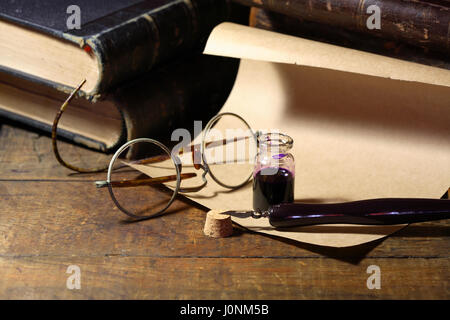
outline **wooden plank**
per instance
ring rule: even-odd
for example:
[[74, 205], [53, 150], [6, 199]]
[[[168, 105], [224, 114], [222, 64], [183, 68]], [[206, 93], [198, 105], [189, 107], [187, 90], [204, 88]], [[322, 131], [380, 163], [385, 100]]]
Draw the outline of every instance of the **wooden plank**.
[[[0, 284], [0, 299], [201, 299], [450, 299], [448, 273], [438, 272], [448, 268], [448, 262], [444, 259], [400, 259], [396, 258], [382, 259], [367, 259], [357, 266], [336, 260], [324, 259], [218, 258], [160, 258], [109, 256], [90, 257], [70, 256], [63, 257], [44, 256], [24, 258], [0, 258], [0, 273], [4, 275]], [[367, 267], [376, 264], [380, 269], [381, 288], [369, 290], [367, 286]], [[71, 274], [65, 273], [70, 265], [77, 265], [80, 269], [80, 289], [67, 290], [66, 281]]]
[[450, 258], [449, 221], [423, 223], [410, 226], [385, 240], [348, 249], [327, 248], [304, 244], [237, 230], [232, 238], [212, 239], [204, 236], [202, 231], [204, 223], [205, 211], [198, 207], [192, 206], [190, 201], [176, 201], [170, 209], [173, 213], [154, 219], [133, 223], [127, 223], [123, 214], [113, 204], [106, 189], [95, 189], [92, 182], [23, 182], [7, 181], [0, 184], [1, 209], [0, 214], [0, 253], [4, 255], [65, 255], [69, 254], [82, 255], [119, 254], [159, 257], [176, 256], [201, 257], [311, 257], [324, 256], [356, 263], [366, 257], [433, 257]]
[[[26, 180], [35, 179], [59, 179], [88, 180], [97, 179], [102, 176], [106, 176], [106, 173], [94, 174], [78, 174], [62, 166], [57, 162], [52, 150], [51, 139], [48, 134], [20, 127], [15, 127], [8, 124], [3, 124], [0, 128], [0, 179]], [[59, 141], [58, 144], [63, 159], [85, 167], [95, 167], [96, 164], [103, 163], [107, 164], [112, 155], [105, 155], [79, 147], [67, 142]]]
[[[3, 125], [0, 131], [0, 251], [0, 299], [50, 299], [54, 298], [75, 299], [130, 299], [177, 299], [181, 298], [202, 299], [345, 299], [349, 298], [448, 299], [450, 273], [447, 267], [449, 262], [449, 221], [423, 223], [412, 225], [382, 241], [344, 249], [326, 248], [274, 238], [237, 229], [233, 237], [221, 239], [209, 239], [202, 234], [205, 210], [187, 199], [178, 199], [173, 205], [171, 214], [155, 219], [134, 223], [126, 222], [123, 215], [113, 205], [106, 190], [95, 189], [93, 181], [104, 178], [105, 174], [78, 175], [60, 166], [53, 157], [49, 138], [21, 128]], [[82, 290], [70, 290], [66, 289], [67, 267], [73, 264], [80, 266], [82, 274]], [[378, 290], [367, 290], [367, 267], [372, 264], [380, 266], [382, 274], [382, 288]], [[68, 154], [80, 157], [78, 148], [69, 145]]]

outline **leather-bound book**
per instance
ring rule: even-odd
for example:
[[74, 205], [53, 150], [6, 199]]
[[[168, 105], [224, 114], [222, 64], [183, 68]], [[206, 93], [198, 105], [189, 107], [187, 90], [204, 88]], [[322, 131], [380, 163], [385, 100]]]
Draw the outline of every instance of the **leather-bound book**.
[[402, 41], [385, 39], [366, 34], [351, 31], [341, 28], [295, 18], [282, 14], [264, 9], [253, 7], [250, 13], [250, 26], [317, 41], [325, 42], [331, 44], [387, 56], [408, 61], [419, 63], [450, 70], [450, 59], [445, 53], [411, 45]]
[[[225, 20], [248, 23], [248, 8], [231, 3], [227, 0], [76, 0], [2, 0], [0, 4], [0, 117], [11, 119], [50, 132], [55, 115], [68, 95], [83, 79], [87, 80], [76, 98], [72, 101], [62, 117], [58, 129], [58, 135], [85, 146], [105, 152], [111, 152], [125, 141], [140, 137], [149, 137], [157, 139], [169, 138], [173, 128], [193, 126], [193, 120], [208, 120], [219, 111], [231, 91], [237, 72], [239, 61], [234, 59], [202, 55], [203, 47], [210, 32], [216, 25]], [[69, 29], [75, 23], [78, 12], [81, 24], [80, 29]]]
[[[148, 137], [168, 142], [174, 129], [181, 127], [192, 129], [194, 120], [202, 120], [206, 122], [219, 111], [228, 97], [236, 76], [240, 60], [192, 53], [159, 67], [126, 83], [105, 94], [103, 99], [95, 103], [83, 97], [77, 97], [68, 106], [61, 119], [58, 129], [58, 135], [82, 145], [105, 152], [110, 152], [126, 141], [139, 137]], [[50, 133], [55, 115], [68, 95], [52, 87], [43, 85], [40, 81], [30, 81], [23, 78], [18, 78], [8, 73], [0, 72], [0, 123], [3, 117], [32, 126]]]
[[97, 98], [117, 85], [149, 71], [156, 65], [174, 58], [202, 45], [213, 28], [229, 16], [230, 6], [227, 0], [79, 0], [2, 0], [0, 4], [0, 70], [32, 81], [41, 82], [58, 90], [68, 92], [86, 77], [87, 81], [82, 91], [86, 96]]
[[[448, 55], [450, 51], [450, 2], [445, 0], [323, 0], [232, 0], [238, 3], [261, 8], [287, 15], [294, 18], [323, 24], [369, 35], [381, 37], [385, 39], [402, 41], [417, 46], [443, 52]], [[380, 25], [373, 26], [371, 18], [368, 28], [368, 21], [370, 17], [377, 18], [378, 12]]]

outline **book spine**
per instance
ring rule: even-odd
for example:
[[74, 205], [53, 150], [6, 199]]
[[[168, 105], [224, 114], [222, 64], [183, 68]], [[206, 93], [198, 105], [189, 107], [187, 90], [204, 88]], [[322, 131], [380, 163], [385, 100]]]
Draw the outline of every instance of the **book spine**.
[[298, 19], [264, 9], [252, 7], [250, 14], [250, 26], [258, 28], [304, 38], [316, 41], [320, 41], [353, 49], [360, 50], [404, 60], [428, 65], [443, 68], [450, 70], [450, 62], [444, 53], [429, 50], [419, 47], [414, 46], [398, 41], [388, 40], [373, 36], [350, 31], [345, 29]]
[[[89, 37], [84, 41], [98, 58], [102, 76], [93, 92], [87, 94], [93, 95], [104, 92], [131, 78], [148, 71], [158, 64], [196, 48], [200, 51], [202, 44], [213, 28], [218, 24], [226, 20], [230, 13], [228, 0], [176, 0], [139, 16], [135, 17], [120, 25]], [[133, 7], [127, 9], [132, 12]]]
[[[448, 1], [390, 0], [310, 0], [232, 0], [238, 3], [249, 6], [253, 6], [266, 9], [297, 18], [343, 28], [389, 39], [403, 41], [414, 45], [444, 52], [448, 54], [450, 50], [450, 6]], [[378, 6], [380, 14], [380, 28], [368, 29], [367, 20], [374, 12], [366, 10], [373, 5]]]

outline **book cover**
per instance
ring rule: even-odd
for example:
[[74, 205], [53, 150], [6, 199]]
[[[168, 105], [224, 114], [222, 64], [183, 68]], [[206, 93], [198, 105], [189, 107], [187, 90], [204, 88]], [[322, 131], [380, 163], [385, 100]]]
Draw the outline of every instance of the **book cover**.
[[265, 9], [252, 7], [250, 14], [250, 26], [317, 41], [319, 41], [348, 48], [365, 51], [390, 57], [446, 69], [450, 70], [450, 62], [447, 55], [441, 52], [415, 46], [399, 41], [385, 39], [367, 34], [363, 34], [340, 28], [314, 22], [299, 19]]
[[69, 0], [5, 0], [0, 3], [0, 70], [30, 80], [39, 81], [56, 89], [68, 92], [84, 78], [88, 81], [82, 89], [87, 96], [98, 98], [112, 87], [149, 71], [156, 65], [188, 52], [194, 48], [200, 46], [215, 25], [227, 19], [231, 8], [227, 0], [173, 0], [169, 1], [155, 0], [103, 0], [99, 1], [79, 0], [75, 6]]
[[[443, 52], [448, 55], [450, 51], [450, 35], [449, 31], [450, 21], [450, 3], [445, 0], [430, 0], [426, 1], [408, 0], [369, 0], [365, 1], [355, 0], [293, 0], [289, 1], [279, 0], [232, 0], [240, 4], [262, 8], [283, 14], [298, 19], [320, 23], [387, 39], [398, 40], [417, 46]], [[378, 16], [380, 24], [374, 27], [368, 28], [368, 20], [372, 15], [375, 19], [374, 14]]]

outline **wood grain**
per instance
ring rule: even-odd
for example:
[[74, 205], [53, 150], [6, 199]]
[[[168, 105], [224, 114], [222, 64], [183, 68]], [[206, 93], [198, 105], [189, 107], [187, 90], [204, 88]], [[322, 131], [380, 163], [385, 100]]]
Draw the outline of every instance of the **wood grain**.
[[[70, 171], [57, 165], [50, 151], [50, 138], [5, 123], [0, 130], [0, 246], [0, 299], [160, 299], [317, 299], [379, 298], [384, 299], [446, 299], [450, 298], [449, 282], [450, 278], [449, 264], [450, 232], [448, 220], [411, 225], [386, 239], [360, 246], [341, 249], [321, 247], [289, 241], [236, 229], [231, 238], [213, 239], [203, 235], [204, 220], [207, 210], [183, 198], [176, 200], [166, 216], [132, 224], [112, 205], [107, 190], [96, 189], [93, 182], [98, 179], [104, 179], [105, 174], [69, 175]], [[68, 265], [79, 265], [82, 275], [82, 290], [68, 290], [66, 286]], [[366, 285], [368, 265], [378, 265], [381, 269], [381, 290], [369, 290]]]
[[[0, 297], [6, 299], [194, 299], [369, 299], [448, 299], [448, 279], [439, 270], [445, 270], [449, 262], [441, 259], [402, 259], [398, 258], [380, 259], [368, 259], [359, 265], [350, 265], [336, 260], [319, 258], [313, 259], [235, 258], [159, 258], [119, 256], [95, 256], [89, 257], [52, 256], [44, 257], [0, 258], [0, 272], [8, 276], [0, 284]], [[78, 265], [81, 272], [81, 290], [70, 290], [66, 288], [67, 271], [68, 265]], [[366, 285], [368, 275], [366, 271], [368, 266], [375, 264], [381, 268], [381, 288], [369, 290]]]
[[[48, 133], [40, 132], [27, 131], [14, 122], [12, 125], [9, 123], [2, 126], [0, 132], [0, 162], [1, 168], [0, 175], [0, 179], [23, 180], [43, 179], [50, 180], [54, 179], [75, 180], [88, 180], [95, 176], [94, 174], [81, 174], [75, 173], [66, 168], [62, 167], [56, 160], [52, 150], [50, 135]], [[91, 166], [96, 163], [107, 163], [111, 156], [102, 154], [81, 148], [66, 142], [59, 141], [58, 145], [61, 155], [65, 160], [74, 162], [80, 165]]]

